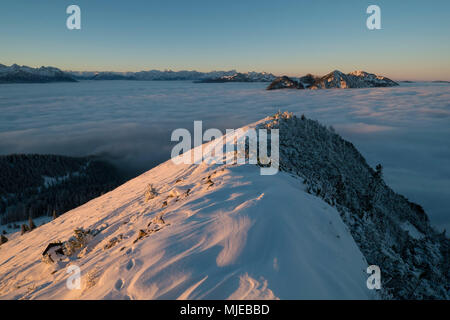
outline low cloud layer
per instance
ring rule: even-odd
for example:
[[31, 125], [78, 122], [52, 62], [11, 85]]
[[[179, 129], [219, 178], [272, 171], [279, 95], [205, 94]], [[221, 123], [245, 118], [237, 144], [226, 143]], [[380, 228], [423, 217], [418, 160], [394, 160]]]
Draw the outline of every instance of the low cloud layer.
[[170, 140], [171, 132], [177, 128], [187, 128], [192, 132], [194, 120], [203, 120], [204, 130], [214, 127], [223, 131], [227, 128], [236, 128], [258, 120], [279, 110], [286, 110], [318, 120], [327, 125], [333, 125], [342, 136], [355, 144], [371, 165], [382, 163], [385, 169], [385, 179], [394, 190], [423, 205], [438, 228], [450, 228], [450, 215], [446, 201], [450, 196], [450, 86], [446, 84], [408, 84], [393, 88], [306, 91], [294, 90], [266, 92], [262, 83], [232, 84], [198, 84], [183, 82], [84, 81], [77, 83], [2, 85], [0, 89], [0, 154], [21, 153], [48, 153], [78, 156], [95, 154], [104, 156], [115, 163], [131, 176], [149, 169], [169, 158], [172, 144]]

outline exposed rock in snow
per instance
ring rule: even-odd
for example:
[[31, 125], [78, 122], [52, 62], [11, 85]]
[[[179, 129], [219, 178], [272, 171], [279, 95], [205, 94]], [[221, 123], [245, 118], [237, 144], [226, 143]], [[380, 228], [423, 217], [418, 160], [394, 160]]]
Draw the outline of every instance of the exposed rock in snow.
[[2, 234], [0, 236], [0, 245], [1, 245], [7, 242], [8, 240], [8, 238]]
[[47, 67], [33, 68], [25, 66], [21, 66], [14, 64], [10, 66], [6, 66], [0, 63], [0, 83], [32, 83], [55, 82], [77, 82], [73, 77], [57, 68], [51, 67]]
[[304, 88], [303, 84], [290, 78], [286, 76], [282, 76], [275, 79], [267, 88], [267, 90], [286, 89], [304, 89]]
[[48, 263], [53, 263], [58, 262], [64, 259], [64, 256], [63, 243], [59, 242], [52, 242], [54, 243], [49, 243], [48, 245], [42, 254], [42, 258], [43, 262]]

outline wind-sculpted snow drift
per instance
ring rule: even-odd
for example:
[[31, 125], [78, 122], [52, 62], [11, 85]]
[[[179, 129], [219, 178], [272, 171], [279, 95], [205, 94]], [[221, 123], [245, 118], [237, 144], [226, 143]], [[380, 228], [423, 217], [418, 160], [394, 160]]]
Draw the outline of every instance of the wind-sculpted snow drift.
[[[246, 127], [280, 128], [280, 172], [272, 176], [261, 176], [257, 166], [248, 164], [175, 164], [170, 160], [100, 197], [93, 200], [22, 236], [16, 234], [0, 247], [0, 298], [7, 299], [227, 299], [291, 299], [314, 298], [326, 299], [415, 298], [448, 298], [448, 239], [432, 230], [425, 214], [420, 208], [393, 192], [383, 183], [380, 171], [374, 171], [351, 144], [317, 122], [284, 114], [278, 114]], [[378, 294], [366, 288], [368, 263], [381, 266], [383, 289]], [[81, 270], [81, 288], [70, 290], [66, 287], [67, 266], [79, 266]], [[235, 157], [232, 152], [223, 157]], [[223, 143], [215, 140], [210, 144]]]

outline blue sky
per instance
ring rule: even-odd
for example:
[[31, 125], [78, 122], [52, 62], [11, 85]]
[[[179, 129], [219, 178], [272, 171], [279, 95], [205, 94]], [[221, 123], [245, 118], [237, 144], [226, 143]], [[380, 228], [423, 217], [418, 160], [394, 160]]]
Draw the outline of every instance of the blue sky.
[[[337, 1], [267, 0], [250, 1], [178, 0], [155, 1], [71, 0], [2, 0], [0, 6], [0, 63], [7, 64], [18, 63], [32, 66], [51, 65], [62, 69], [132, 71], [152, 69], [195, 70], [202, 71], [232, 69], [243, 71], [265, 71], [277, 74], [299, 75], [306, 73], [323, 74], [336, 68], [346, 72], [360, 69], [389, 76], [395, 79], [430, 80], [450, 80], [450, 1], [354, 0]], [[71, 4], [80, 5], [82, 15], [82, 30], [71, 31], [66, 28], [66, 7]], [[381, 7], [382, 30], [369, 31], [366, 27], [366, 9], [371, 3]]]

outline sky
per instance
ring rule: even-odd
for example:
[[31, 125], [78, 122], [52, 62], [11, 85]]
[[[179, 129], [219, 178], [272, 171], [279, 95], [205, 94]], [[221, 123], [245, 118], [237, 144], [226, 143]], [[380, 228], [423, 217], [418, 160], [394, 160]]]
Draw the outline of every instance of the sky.
[[[388, 0], [305, 1], [301, 0], [257, 1], [170, 0], [162, 1], [140, 0], [131, 1], [103, 0], [2, 0], [0, 4], [0, 63], [8, 65], [15, 63], [32, 66], [54, 66], [65, 70], [102, 71], [133, 71], [159, 69], [210, 71], [214, 70], [263, 71], [294, 76], [309, 73], [321, 75], [336, 69], [346, 72], [361, 70], [384, 75], [397, 80], [450, 80], [450, 0], [414, 1]], [[67, 30], [66, 25], [66, 7], [76, 3], [81, 9], [81, 30]], [[381, 30], [367, 30], [367, 7], [373, 3], [381, 8]]]

